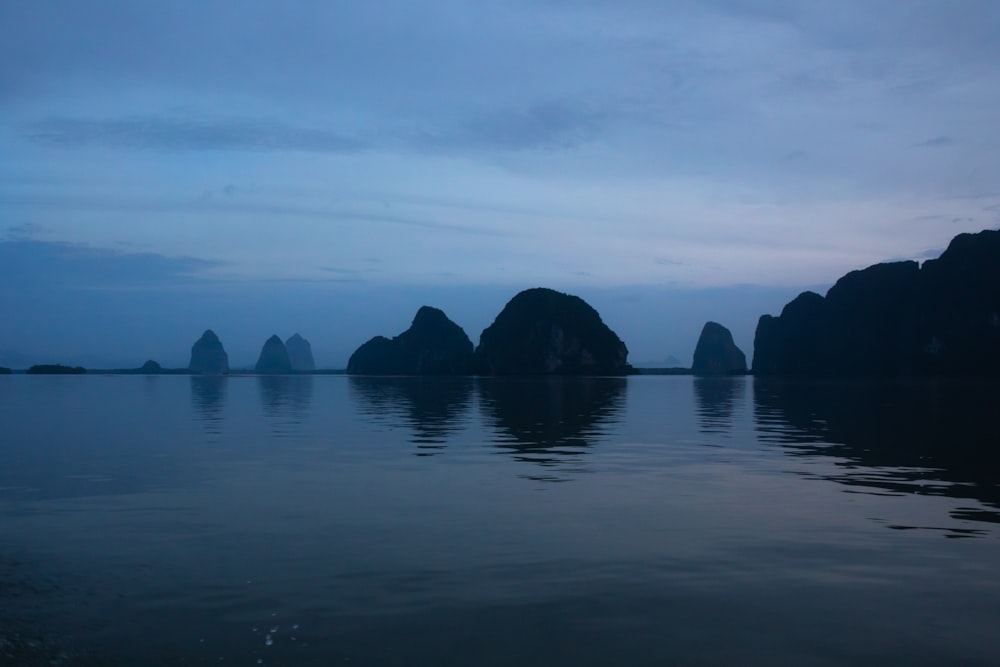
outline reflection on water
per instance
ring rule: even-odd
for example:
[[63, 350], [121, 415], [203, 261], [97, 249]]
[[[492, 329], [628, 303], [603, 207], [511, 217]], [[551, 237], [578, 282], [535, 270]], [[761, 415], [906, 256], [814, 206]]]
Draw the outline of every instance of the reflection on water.
[[693, 379], [700, 429], [705, 434], [724, 434], [731, 430], [737, 405], [741, 405], [745, 397], [747, 381], [745, 376], [737, 377], [697, 377]]
[[[1000, 400], [1000, 387], [997, 383], [932, 381], [888, 383], [864, 382], [803, 382], [754, 379], [754, 411], [759, 441], [781, 445], [789, 455], [808, 457], [831, 457], [836, 472], [822, 476], [868, 494], [943, 496], [971, 501], [969, 506], [951, 511], [953, 520], [1000, 522], [1000, 421], [996, 417]], [[977, 532], [948, 527], [952, 537]], [[928, 526], [891, 525], [898, 529]]]
[[[549, 466], [579, 465], [587, 448], [606, 433], [609, 427], [617, 421], [625, 399], [627, 380], [622, 378], [481, 378], [478, 383], [483, 416], [498, 432], [496, 446], [511, 453], [518, 460]], [[563, 481], [558, 477], [549, 475], [537, 478]]]
[[418, 456], [430, 456], [445, 448], [449, 437], [458, 430], [468, 414], [473, 390], [472, 378], [456, 377], [372, 377], [351, 376], [349, 380], [352, 394], [361, 414], [372, 421], [386, 423], [391, 427], [403, 427], [411, 429], [413, 433], [411, 440], [416, 447]]
[[222, 429], [223, 415], [228, 387], [228, 380], [227, 376], [193, 375], [190, 377], [191, 395], [191, 403], [197, 419], [202, 425], [206, 433], [217, 438], [220, 434]]
[[258, 375], [257, 380], [261, 404], [264, 414], [269, 417], [273, 434], [278, 437], [299, 436], [304, 434], [303, 427], [309, 416], [312, 400], [314, 379], [312, 375]]

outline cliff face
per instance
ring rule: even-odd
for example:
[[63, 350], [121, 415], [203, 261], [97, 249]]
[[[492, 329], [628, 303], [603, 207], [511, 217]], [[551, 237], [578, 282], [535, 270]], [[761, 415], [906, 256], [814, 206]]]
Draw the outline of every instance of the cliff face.
[[316, 367], [310, 343], [297, 333], [296, 333], [285, 341], [285, 345], [291, 364], [292, 369], [296, 371], [314, 371]]
[[939, 259], [926, 261], [922, 267], [913, 261], [878, 264], [843, 276], [824, 297], [807, 291], [785, 306], [780, 317], [762, 316], [756, 330], [753, 372], [757, 375], [991, 375], [1000, 373], [1000, 230], [958, 235]]
[[228, 356], [220, 340], [212, 330], [206, 330], [201, 337], [192, 347], [189, 370], [193, 373], [218, 375], [228, 373], [229, 369]]
[[285, 345], [277, 335], [272, 335], [264, 344], [255, 367], [255, 372], [261, 374], [289, 374], [292, 370], [292, 365], [287, 351]]
[[536, 288], [523, 291], [511, 299], [491, 325], [483, 331], [476, 355], [480, 373], [500, 375], [622, 375], [631, 371], [627, 361], [628, 350], [623, 342], [601, 319], [597, 311], [580, 298], [544, 288]]
[[693, 373], [699, 375], [724, 375], [743, 374], [747, 372], [746, 355], [736, 346], [731, 333], [727, 328], [717, 323], [709, 321], [704, 325], [695, 350], [692, 368]]
[[418, 311], [409, 329], [392, 339], [376, 336], [359, 347], [350, 357], [347, 368], [348, 374], [377, 375], [456, 375], [467, 374], [472, 371], [473, 346], [463, 329], [449, 319], [441, 310], [424, 305]]

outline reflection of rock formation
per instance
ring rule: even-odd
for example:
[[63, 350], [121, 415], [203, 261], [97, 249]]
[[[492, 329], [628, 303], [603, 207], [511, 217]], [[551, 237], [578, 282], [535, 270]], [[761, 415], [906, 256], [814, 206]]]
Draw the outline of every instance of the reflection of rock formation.
[[412, 441], [418, 449], [418, 455], [430, 455], [445, 447], [448, 439], [461, 425], [468, 411], [473, 387], [473, 379], [460, 377], [365, 377], [351, 376], [350, 381], [352, 392], [359, 399], [359, 411], [371, 420], [412, 429], [413, 434]]
[[761, 441], [779, 443], [791, 455], [833, 458], [836, 469], [827, 478], [863, 491], [947, 496], [981, 502], [981, 507], [967, 507], [952, 512], [953, 519], [1000, 521], [1000, 490], [995, 473], [1000, 467], [1000, 422], [996, 418], [1000, 397], [1000, 383], [936, 381], [892, 382], [801, 382], [756, 378], [753, 383], [755, 424]]
[[584, 449], [602, 437], [608, 427], [616, 421], [624, 400], [627, 384], [626, 379], [602, 377], [554, 378], [480, 378], [478, 385], [484, 414], [498, 430], [496, 446], [509, 451], [519, 460], [551, 465], [578, 461]]
[[310, 342], [296, 332], [284, 342], [291, 364], [292, 369], [296, 371], [314, 371], [316, 367]]
[[314, 379], [312, 375], [259, 375], [257, 379], [261, 403], [264, 412], [271, 420], [274, 433], [280, 436], [286, 436], [301, 433], [303, 425], [308, 418], [311, 408]]
[[226, 398], [228, 378], [222, 376], [191, 376], [190, 381], [192, 406], [198, 420], [202, 422], [203, 426], [208, 433], [215, 435], [221, 434], [222, 414]]
[[744, 400], [747, 381], [747, 377], [697, 377], [693, 379], [697, 407], [697, 412], [701, 430], [705, 433], [724, 433], [731, 429], [736, 408]]

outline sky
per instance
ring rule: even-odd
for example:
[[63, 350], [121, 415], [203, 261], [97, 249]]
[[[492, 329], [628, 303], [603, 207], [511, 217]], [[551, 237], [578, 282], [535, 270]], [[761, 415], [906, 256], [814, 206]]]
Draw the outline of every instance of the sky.
[[42, 361], [132, 367], [151, 357], [167, 365], [186, 365], [191, 344], [206, 327], [217, 330], [235, 366], [252, 365], [266, 337], [299, 332], [312, 342], [319, 366], [343, 368], [352, 350], [373, 335], [398, 335], [422, 304], [438, 306], [465, 329], [474, 343], [511, 296], [521, 289], [544, 285], [584, 297], [628, 344], [632, 362], [690, 358], [702, 324], [710, 318], [729, 327], [749, 358], [758, 315], [777, 312], [802, 289], [824, 290], [846, 272], [884, 260], [935, 257], [955, 234], [1000, 226], [1000, 4], [986, 0], [508, 0], [502, 4], [446, 0], [376, 2], [211, 0], [162, 2], [5, 0], [0, 8], [0, 364], [18, 367]]

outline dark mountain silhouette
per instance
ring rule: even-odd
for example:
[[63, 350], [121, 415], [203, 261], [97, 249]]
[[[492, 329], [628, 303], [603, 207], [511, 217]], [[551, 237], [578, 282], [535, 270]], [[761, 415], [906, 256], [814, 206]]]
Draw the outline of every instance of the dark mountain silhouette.
[[154, 360], [148, 360], [140, 367], [139, 372], [147, 374], [154, 374], [161, 373], [163, 370], [162, 366]]
[[285, 345], [291, 364], [292, 369], [296, 371], [314, 371], [316, 367], [311, 346], [308, 340], [304, 339], [300, 334], [295, 333], [285, 341]]
[[470, 373], [472, 369], [473, 346], [463, 329], [449, 319], [441, 310], [424, 305], [418, 311], [409, 329], [391, 340], [378, 335], [359, 347], [350, 357], [346, 373], [365, 375], [457, 375]]
[[255, 367], [255, 372], [262, 374], [289, 374], [292, 370], [292, 365], [285, 345], [281, 339], [276, 335], [272, 335], [264, 343]]
[[480, 373], [497, 375], [624, 375], [632, 369], [627, 363], [627, 348], [617, 335], [602, 321], [599, 314], [581, 298], [544, 288], [535, 288], [521, 292], [511, 299], [490, 326], [482, 332], [476, 355]]
[[753, 370], [755, 375], [857, 375], [880, 376], [917, 375], [1000, 375], [1000, 231], [989, 230], [974, 234], [963, 234], [954, 238], [945, 252], [937, 259], [925, 261], [922, 267], [915, 261], [884, 263], [846, 274], [823, 296], [807, 291], [786, 305], [779, 317], [762, 315], [756, 331]]
[[216, 375], [228, 373], [229, 369], [228, 356], [220, 340], [212, 330], [206, 330], [198, 341], [192, 346], [189, 370], [194, 373]]
[[32, 366], [26, 370], [26, 374], [82, 374], [86, 373], [86, 369], [82, 367], [74, 367], [57, 364], [42, 364]]
[[0, 375], [8, 374], [12, 374], [12, 369], [4, 367], [0, 367]]
[[724, 375], [743, 374], [747, 372], [746, 356], [735, 344], [731, 332], [725, 327], [715, 322], [710, 321], [705, 324], [698, 340], [694, 354], [692, 372], [698, 375]]

